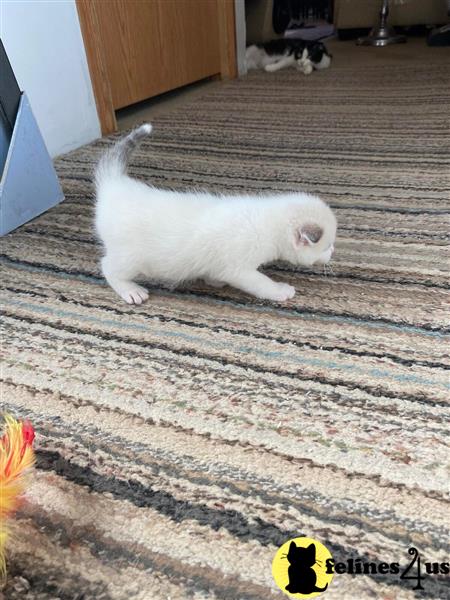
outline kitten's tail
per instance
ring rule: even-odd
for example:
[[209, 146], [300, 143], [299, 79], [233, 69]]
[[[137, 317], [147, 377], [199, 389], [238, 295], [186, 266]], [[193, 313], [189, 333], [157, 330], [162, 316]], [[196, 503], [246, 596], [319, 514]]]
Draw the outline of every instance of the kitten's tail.
[[134, 129], [127, 135], [121, 139], [104, 153], [101, 157], [95, 170], [95, 182], [97, 189], [108, 179], [125, 175], [127, 170], [128, 163], [132, 153], [142, 140], [152, 132], [152, 124], [146, 123]]

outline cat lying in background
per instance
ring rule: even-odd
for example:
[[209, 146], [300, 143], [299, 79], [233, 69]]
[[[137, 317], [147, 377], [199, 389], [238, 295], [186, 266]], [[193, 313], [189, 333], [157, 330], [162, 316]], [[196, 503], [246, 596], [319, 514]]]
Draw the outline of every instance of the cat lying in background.
[[216, 195], [204, 192], [179, 192], [158, 189], [128, 176], [126, 170], [130, 154], [137, 144], [152, 131], [151, 125], [145, 124], [133, 131], [105, 152], [98, 164], [95, 175], [97, 200], [96, 211], [96, 228], [105, 248], [105, 255], [102, 261], [102, 271], [109, 285], [129, 304], [140, 304], [148, 298], [148, 290], [134, 282], [137, 277], [144, 277], [174, 286], [190, 280], [201, 279], [216, 286], [227, 284], [259, 298], [283, 303], [294, 296], [295, 288], [285, 283], [273, 281], [257, 269], [262, 265], [280, 259], [299, 265], [326, 264], [333, 254], [336, 231], [336, 220], [330, 208], [319, 198], [302, 193], [293, 193], [273, 195]]
[[247, 69], [263, 69], [268, 72], [272, 72], [292, 66], [296, 67], [306, 75], [310, 74], [314, 69], [321, 70], [329, 67], [331, 62], [331, 56], [322, 42], [280, 38], [263, 43], [248, 46], [246, 50], [246, 59]]

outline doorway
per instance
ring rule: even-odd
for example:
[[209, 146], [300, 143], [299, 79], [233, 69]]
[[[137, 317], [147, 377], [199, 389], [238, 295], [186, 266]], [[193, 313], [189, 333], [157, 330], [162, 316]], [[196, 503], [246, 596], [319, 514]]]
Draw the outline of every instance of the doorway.
[[236, 76], [235, 5], [234, 0], [126, 0], [112, 0], [105, 2], [98, 0], [76, 0], [102, 132], [107, 134], [117, 130], [115, 111], [142, 101], [206, 78], [231, 78]]

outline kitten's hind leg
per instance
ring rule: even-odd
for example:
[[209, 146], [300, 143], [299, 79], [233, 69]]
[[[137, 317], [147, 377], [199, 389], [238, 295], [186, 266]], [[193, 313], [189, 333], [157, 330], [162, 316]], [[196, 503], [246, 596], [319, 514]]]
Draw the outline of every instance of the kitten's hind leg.
[[293, 65], [295, 64], [295, 57], [292, 55], [288, 55], [290, 56], [285, 56], [278, 60], [277, 62], [268, 64], [264, 67], [266, 72], [274, 72]]
[[120, 259], [115, 260], [112, 256], [106, 255], [102, 260], [102, 271], [108, 283], [114, 291], [122, 297], [127, 303], [139, 305], [147, 299], [149, 295], [146, 289], [132, 281], [133, 277], [137, 276], [138, 272], [129, 265], [125, 265]]
[[275, 282], [265, 275], [257, 271], [248, 271], [233, 275], [224, 278], [228, 284], [254, 296], [258, 298], [280, 302], [284, 302], [294, 297], [295, 293], [295, 288], [287, 284], [280, 282]]

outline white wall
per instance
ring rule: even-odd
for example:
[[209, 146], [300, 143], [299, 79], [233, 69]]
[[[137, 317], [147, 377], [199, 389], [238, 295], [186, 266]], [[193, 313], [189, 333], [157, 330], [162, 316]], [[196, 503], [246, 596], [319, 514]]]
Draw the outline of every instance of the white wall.
[[38, 0], [0, 0], [0, 34], [20, 87], [26, 92], [50, 154], [55, 156], [69, 151], [95, 139], [100, 136], [100, 129], [75, 2], [75, 0], [42, 1]]

